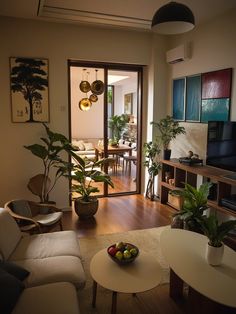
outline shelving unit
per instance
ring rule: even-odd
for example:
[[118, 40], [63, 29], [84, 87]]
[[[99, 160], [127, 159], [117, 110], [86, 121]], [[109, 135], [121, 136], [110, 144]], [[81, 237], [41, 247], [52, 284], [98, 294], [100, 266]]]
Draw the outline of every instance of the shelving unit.
[[[232, 186], [236, 186], [236, 181], [225, 177], [227, 175], [232, 174], [232, 172], [209, 166], [196, 165], [190, 166], [183, 164], [179, 163], [178, 159], [172, 159], [170, 160], [162, 160], [162, 168], [160, 184], [160, 199], [161, 203], [170, 205], [168, 202], [168, 195], [169, 191], [178, 189], [182, 189], [184, 187], [184, 183], [188, 183], [196, 188], [197, 184], [197, 179], [198, 175], [203, 177], [206, 180], [214, 183], [216, 188], [216, 192], [213, 198], [208, 200], [208, 205], [216, 210], [228, 215], [236, 217], [236, 211], [234, 211], [221, 205], [221, 200], [223, 197], [227, 197], [231, 195], [232, 191]], [[171, 178], [173, 184], [169, 183]], [[172, 207], [177, 208], [171, 205]]]

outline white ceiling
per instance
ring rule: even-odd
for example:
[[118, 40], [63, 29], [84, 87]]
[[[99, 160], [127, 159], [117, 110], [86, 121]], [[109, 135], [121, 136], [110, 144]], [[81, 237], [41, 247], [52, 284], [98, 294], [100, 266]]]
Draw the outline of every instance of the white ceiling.
[[[151, 21], [154, 14], [158, 8], [170, 1], [168, 0], [87, 0], [85, 1], [73, 0], [0, 0], [0, 15], [14, 17], [35, 19], [40, 20], [40, 19], [52, 21], [57, 21], [65, 23], [80, 23], [94, 25], [100, 25], [108, 27], [121, 27], [129, 29], [150, 30]], [[185, 4], [193, 11], [197, 26], [233, 8], [236, 8], [236, 0], [178, 0], [182, 3]]]

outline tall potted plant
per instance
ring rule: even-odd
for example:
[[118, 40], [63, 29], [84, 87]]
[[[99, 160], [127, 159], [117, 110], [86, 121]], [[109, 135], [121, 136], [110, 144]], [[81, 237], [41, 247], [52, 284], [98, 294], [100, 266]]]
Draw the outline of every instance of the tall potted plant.
[[160, 158], [160, 154], [161, 150], [159, 144], [156, 142], [149, 141], [151, 142], [144, 143], [144, 151], [145, 157], [144, 166], [147, 167], [149, 177], [146, 189], [146, 193], [145, 196], [153, 201], [155, 197], [154, 186], [155, 188], [155, 179], [159, 172], [161, 168]]
[[162, 119], [158, 122], [151, 122], [157, 129], [158, 132], [157, 137], [161, 140], [163, 147], [163, 151], [164, 153], [163, 158], [166, 160], [170, 160], [171, 150], [169, 147], [171, 140], [175, 139], [179, 134], [186, 134], [185, 129], [184, 127], [179, 125], [179, 122], [174, 120], [172, 116], [167, 115], [166, 117]]
[[65, 152], [70, 155], [72, 152], [77, 150], [71, 144], [67, 138], [62, 134], [51, 131], [47, 125], [43, 123], [46, 133], [47, 137], [42, 137], [41, 140], [45, 145], [37, 144], [30, 145], [28, 146], [23, 146], [28, 150], [35, 156], [41, 159], [43, 167], [43, 173], [37, 175], [31, 179], [37, 180], [38, 190], [36, 193], [34, 189], [32, 189], [30, 184], [28, 184], [28, 188], [32, 191], [31, 192], [39, 196], [41, 203], [50, 203], [50, 193], [54, 188], [58, 180], [66, 173], [72, 168], [72, 164], [62, 158], [61, 153]]
[[127, 114], [124, 114], [120, 115], [115, 115], [111, 117], [108, 121], [108, 126], [111, 130], [112, 134], [111, 145], [116, 146], [120, 145], [119, 144], [119, 141], [121, 138], [127, 126], [127, 124], [129, 120], [129, 118]]
[[72, 156], [76, 163], [73, 167], [73, 170], [71, 175], [72, 183], [72, 192], [77, 193], [81, 195], [81, 197], [74, 197], [75, 211], [79, 217], [84, 218], [89, 218], [93, 216], [97, 211], [99, 205], [98, 200], [96, 196], [92, 196], [91, 194], [99, 192], [98, 188], [92, 185], [94, 181], [95, 182], [103, 182], [114, 188], [114, 185], [109, 175], [100, 170], [101, 166], [105, 164], [107, 159], [103, 159], [96, 161], [92, 161], [84, 157], [84, 159], [72, 152]]
[[236, 220], [230, 220], [219, 224], [216, 214], [212, 214], [207, 217], [202, 217], [199, 220], [200, 225], [204, 233], [208, 238], [208, 243], [206, 249], [206, 258], [209, 264], [213, 266], [218, 266], [216, 265], [222, 264], [221, 263], [223, 256], [224, 249], [223, 240], [228, 234], [231, 230], [235, 229], [236, 225]]

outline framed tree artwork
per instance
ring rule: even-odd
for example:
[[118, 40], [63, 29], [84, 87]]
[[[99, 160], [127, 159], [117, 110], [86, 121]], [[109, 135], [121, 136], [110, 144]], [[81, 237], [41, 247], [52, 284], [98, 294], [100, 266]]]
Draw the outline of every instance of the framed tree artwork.
[[49, 122], [49, 107], [48, 84], [48, 59], [14, 57], [10, 57], [10, 82], [12, 114], [12, 122]]
[[133, 94], [131, 93], [127, 94], [125, 94], [124, 97], [124, 113], [127, 114], [132, 114], [133, 112]]

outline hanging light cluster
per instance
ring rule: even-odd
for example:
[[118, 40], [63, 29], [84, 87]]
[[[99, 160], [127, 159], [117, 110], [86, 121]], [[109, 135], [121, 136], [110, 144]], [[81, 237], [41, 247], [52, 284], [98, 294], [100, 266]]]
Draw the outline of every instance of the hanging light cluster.
[[[82, 80], [79, 87], [80, 87], [80, 90], [84, 93], [86, 93], [86, 97], [85, 97], [80, 100], [78, 105], [80, 110], [84, 111], [88, 111], [91, 108], [92, 104], [92, 103], [97, 102], [98, 98], [98, 95], [101, 95], [104, 91], [105, 87], [103, 82], [102, 81], [97, 79], [97, 74], [98, 70], [96, 68], [96, 80], [90, 84], [88, 80], [89, 74], [89, 72], [86, 73], [87, 74], [86, 81], [85, 79], [85, 71], [87, 71], [87, 69], [83, 69], [83, 75]], [[88, 92], [91, 92], [90, 96], [88, 98]]]

